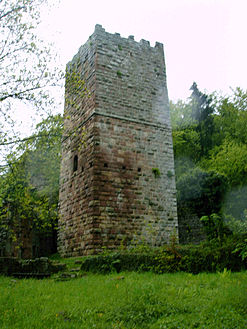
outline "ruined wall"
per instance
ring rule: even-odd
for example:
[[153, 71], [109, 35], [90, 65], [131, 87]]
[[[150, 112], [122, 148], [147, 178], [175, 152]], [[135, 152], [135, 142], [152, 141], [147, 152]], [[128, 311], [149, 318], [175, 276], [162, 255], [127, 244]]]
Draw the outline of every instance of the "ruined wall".
[[80, 48], [78, 53], [68, 65], [68, 69], [75, 68], [85, 82], [91, 96], [72, 95], [67, 83], [66, 97], [74, 102], [66, 101], [65, 116], [65, 132], [63, 140], [60, 185], [60, 213], [58, 243], [59, 252], [64, 256], [73, 256], [100, 252], [102, 247], [115, 248], [122, 243], [145, 238], [155, 246], [165, 243], [171, 234], [177, 234], [177, 221], [176, 198], [172, 141], [169, 113], [163, 45], [158, 43], [152, 48], [145, 39], [137, 43], [131, 35], [127, 40], [118, 34], [107, 33], [100, 25], [96, 25], [95, 31], [84, 46]]

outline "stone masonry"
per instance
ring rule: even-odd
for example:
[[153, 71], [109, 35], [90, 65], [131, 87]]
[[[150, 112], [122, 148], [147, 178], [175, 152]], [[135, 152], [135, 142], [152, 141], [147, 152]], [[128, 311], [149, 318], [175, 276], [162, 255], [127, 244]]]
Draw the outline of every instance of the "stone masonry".
[[138, 242], [143, 240], [155, 246], [168, 242], [170, 235], [177, 234], [177, 215], [173, 152], [165, 67], [163, 45], [157, 41], [155, 47], [151, 47], [148, 41], [135, 42], [133, 35], [123, 39], [118, 33], [112, 34], [105, 32], [101, 25], [96, 25], [94, 32], [67, 66], [67, 72], [76, 72], [84, 82], [88, 92], [82, 96], [80, 90], [76, 93], [67, 86], [65, 99], [71, 101], [65, 101], [65, 130], [62, 145], [62, 157], [60, 181], [60, 214], [58, 238], [58, 252], [65, 257], [99, 253], [103, 248], [116, 249], [119, 245]]

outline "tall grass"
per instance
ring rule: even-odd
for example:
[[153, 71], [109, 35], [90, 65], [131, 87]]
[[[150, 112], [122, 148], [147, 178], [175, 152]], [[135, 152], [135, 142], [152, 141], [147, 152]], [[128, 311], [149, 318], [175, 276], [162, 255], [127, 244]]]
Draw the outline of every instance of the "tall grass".
[[247, 328], [247, 272], [235, 273], [225, 271], [217, 274], [201, 274], [195, 275], [183, 273], [157, 275], [150, 273], [139, 274], [135, 273], [121, 273], [119, 277], [115, 274], [107, 275], [94, 275], [90, 274], [84, 277], [64, 282], [57, 282], [53, 279], [37, 280], [32, 279], [26, 280], [17, 280], [6, 277], [0, 277], [0, 329], [33, 329], [78, 328], [82, 329], [91, 328], [121, 329], [128, 328], [150, 328], [154, 329], [163, 328], [223, 328], [229, 329], [236, 328]]

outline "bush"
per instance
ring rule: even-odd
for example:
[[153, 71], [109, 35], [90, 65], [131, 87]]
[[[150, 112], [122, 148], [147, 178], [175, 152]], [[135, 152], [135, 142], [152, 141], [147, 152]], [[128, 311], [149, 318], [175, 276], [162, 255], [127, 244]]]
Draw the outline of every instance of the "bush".
[[112, 272], [129, 271], [135, 271], [137, 272], [142, 271], [142, 272], [151, 270], [154, 265], [155, 256], [151, 253], [147, 254], [147, 253], [120, 252], [119, 252], [117, 252], [110, 254], [103, 254], [95, 256], [89, 256], [84, 259], [81, 268], [82, 271], [88, 271], [94, 273], [102, 273], [104, 274]]
[[242, 260], [239, 253], [234, 254], [236, 242], [229, 240], [221, 245], [216, 241], [207, 242], [197, 246], [184, 246], [182, 251], [181, 265], [180, 269], [183, 271], [192, 273], [196, 274], [202, 272], [211, 272], [222, 271], [225, 269], [233, 271], [240, 271], [247, 267]]
[[225, 225], [224, 221], [221, 215], [214, 213], [209, 216], [203, 216], [199, 219], [203, 223], [203, 227], [209, 241], [215, 239], [219, 239], [217, 240], [221, 243], [226, 237], [231, 235], [232, 233], [229, 228]]
[[220, 243], [217, 239], [197, 245], [173, 246], [165, 246], [161, 248], [151, 250], [147, 252], [124, 251], [107, 254], [103, 254], [95, 256], [89, 256], [84, 258], [81, 270], [96, 273], [105, 273], [127, 271], [132, 271], [141, 272], [150, 271], [161, 274], [182, 271], [196, 274], [202, 272], [211, 272], [222, 271], [225, 269], [233, 271], [240, 271], [247, 268], [247, 265], [244, 258], [242, 258], [243, 252], [239, 247], [244, 241], [244, 237], [230, 237]]
[[247, 234], [246, 234], [244, 239], [237, 244], [236, 249], [232, 252], [235, 253], [239, 253], [239, 254], [244, 262], [245, 259], [247, 259]]

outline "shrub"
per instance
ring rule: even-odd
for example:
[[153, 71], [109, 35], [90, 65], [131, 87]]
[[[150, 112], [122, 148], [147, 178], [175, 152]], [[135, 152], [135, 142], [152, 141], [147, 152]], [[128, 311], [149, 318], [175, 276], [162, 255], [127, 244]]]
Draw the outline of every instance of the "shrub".
[[[96, 273], [105, 273], [125, 271], [134, 271], [139, 272], [152, 271], [160, 274], [162, 273], [183, 271], [196, 274], [202, 272], [211, 272], [222, 271], [225, 269], [233, 271], [239, 271], [247, 268], [245, 260], [246, 244], [243, 237], [236, 237], [232, 236], [220, 242], [216, 239], [206, 242], [199, 245], [169, 245], [156, 249], [152, 249], [146, 252], [124, 251], [107, 254], [103, 254], [95, 256], [89, 256], [84, 258], [81, 270]], [[243, 247], [241, 247], [244, 241]]]
[[235, 253], [239, 253], [243, 261], [246, 259], [247, 259], [247, 235], [245, 235], [245, 238], [236, 245], [236, 249], [232, 252]]
[[84, 259], [81, 268], [82, 271], [87, 271], [95, 273], [104, 273], [104, 274], [112, 272], [129, 271], [138, 271], [136, 272], [142, 271], [142, 272], [151, 270], [154, 264], [154, 256], [152, 253], [146, 254], [148, 253], [138, 253], [128, 252], [117, 252], [109, 254], [103, 254], [95, 256], [89, 256]]
[[234, 248], [234, 244], [227, 242], [220, 246], [217, 241], [215, 244], [211, 241], [211, 243], [204, 243], [200, 245], [195, 246], [185, 246], [181, 252], [182, 254], [180, 269], [183, 271], [188, 272], [195, 274], [202, 272], [211, 272], [222, 271], [226, 268], [228, 270], [235, 271], [239, 271], [247, 267], [241, 259], [239, 254], [233, 254]]
[[214, 213], [209, 216], [202, 216], [200, 219], [203, 224], [203, 227], [207, 236], [208, 240], [217, 239], [218, 239], [220, 243], [226, 236], [231, 235], [232, 232], [227, 228], [221, 215]]

